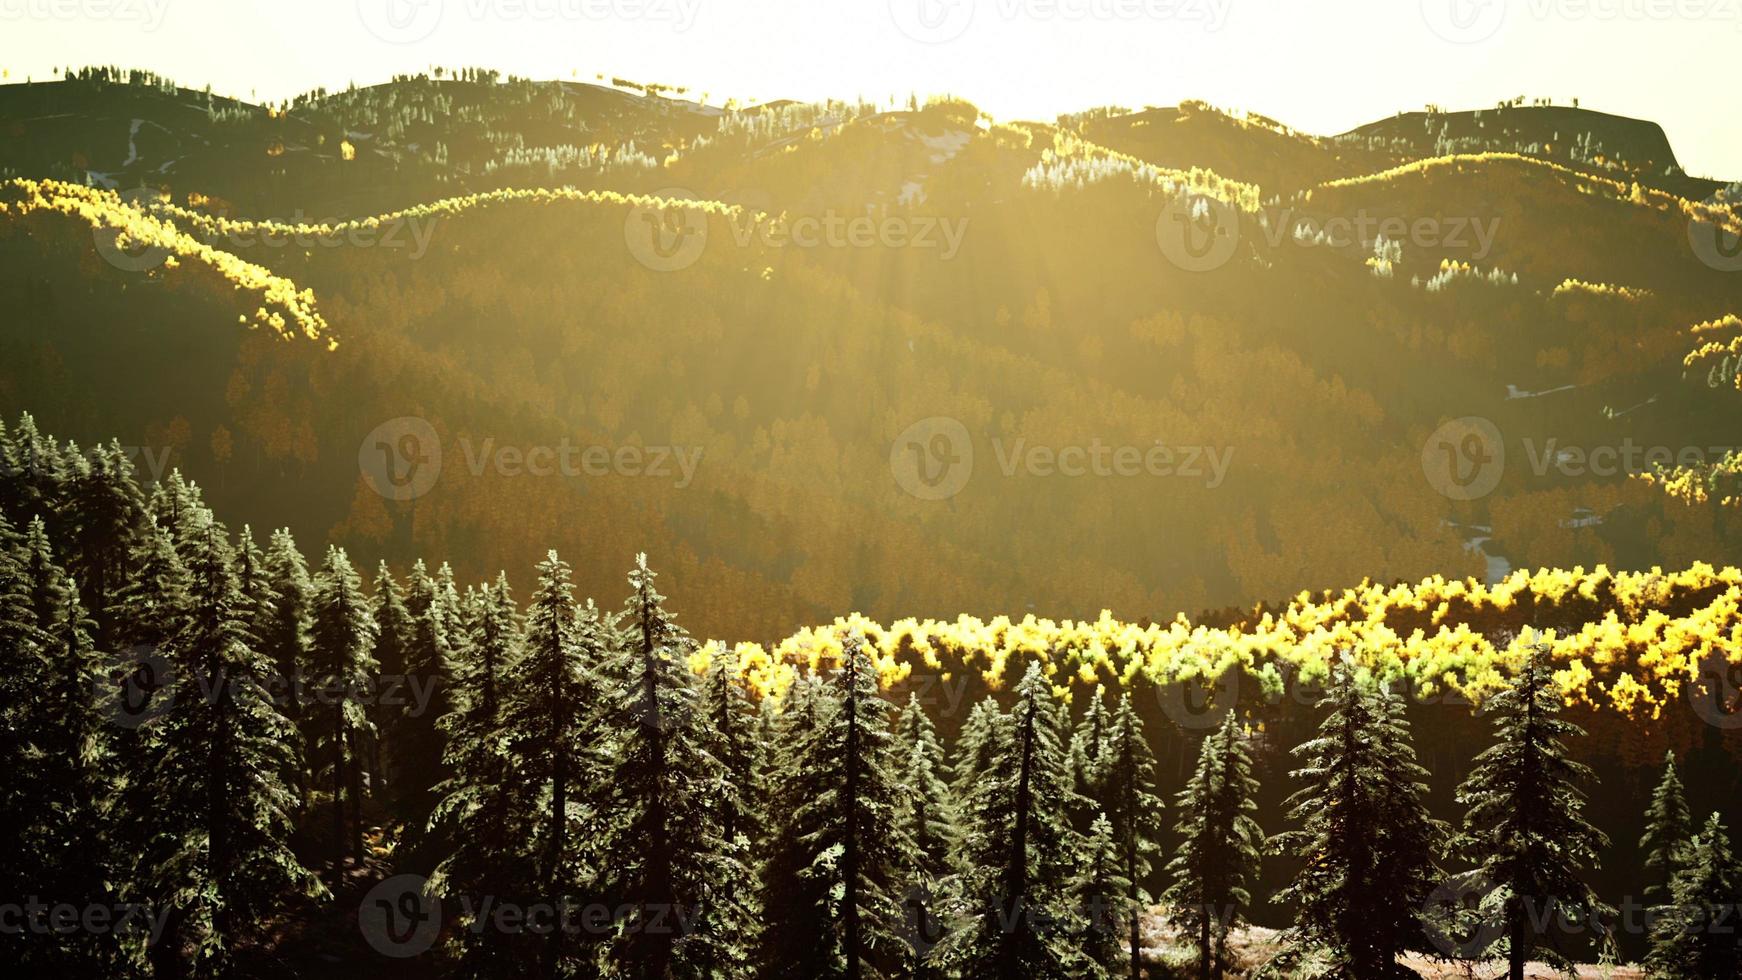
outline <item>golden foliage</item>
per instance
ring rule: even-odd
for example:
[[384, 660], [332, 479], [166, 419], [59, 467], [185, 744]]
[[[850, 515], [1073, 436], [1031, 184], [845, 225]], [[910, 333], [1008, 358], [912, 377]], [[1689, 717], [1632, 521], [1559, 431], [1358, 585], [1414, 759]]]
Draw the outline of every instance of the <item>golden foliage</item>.
[[[1476, 701], [1498, 689], [1533, 644], [1549, 647], [1565, 700], [1653, 719], [1695, 681], [1698, 662], [1710, 650], [1742, 663], [1742, 571], [1698, 563], [1680, 572], [1613, 573], [1606, 568], [1515, 572], [1495, 585], [1436, 576], [1412, 585], [1366, 583], [1340, 593], [1300, 594], [1282, 612], [1223, 628], [1191, 624], [1183, 615], [1166, 624], [1122, 622], [1105, 611], [1094, 621], [960, 617], [953, 621], [902, 619], [885, 627], [856, 613], [794, 634], [771, 647], [739, 642], [734, 648], [747, 682], [762, 693], [779, 696], [801, 671], [819, 671], [838, 661], [847, 638], [862, 635], [872, 651], [885, 684], [899, 683], [915, 672], [978, 671], [993, 689], [1020, 673], [1024, 662], [1038, 658], [1057, 684], [1214, 682], [1230, 670], [1240, 670], [1270, 691], [1280, 691], [1284, 676], [1319, 677], [1339, 651], [1350, 651], [1376, 676], [1408, 682], [1423, 698], [1450, 693]], [[1583, 622], [1576, 630], [1535, 629], [1528, 622], [1543, 619]], [[723, 645], [712, 640], [697, 655], [700, 670]], [[1472, 629], [1471, 622], [1493, 623], [1492, 628]]]

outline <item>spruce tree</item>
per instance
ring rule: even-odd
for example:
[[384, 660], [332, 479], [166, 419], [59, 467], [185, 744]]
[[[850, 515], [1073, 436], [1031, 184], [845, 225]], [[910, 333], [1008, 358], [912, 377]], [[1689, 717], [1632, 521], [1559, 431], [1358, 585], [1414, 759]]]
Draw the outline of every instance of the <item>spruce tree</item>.
[[1391, 685], [1405, 682], [1381, 683], [1375, 690], [1379, 711], [1376, 738], [1378, 745], [1377, 763], [1382, 789], [1382, 834], [1376, 846], [1376, 881], [1388, 882], [1396, 898], [1379, 909], [1374, 928], [1395, 943], [1399, 952], [1410, 950], [1432, 951], [1433, 944], [1421, 920], [1420, 909], [1429, 904], [1441, 878], [1436, 861], [1446, 850], [1452, 832], [1445, 822], [1432, 817], [1426, 802], [1428, 771], [1419, 764], [1407, 716], [1408, 699]]
[[1742, 870], [1732, 853], [1727, 830], [1719, 814], [1713, 812], [1704, 828], [1685, 845], [1670, 889], [1671, 904], [1658, 910], [1652, 933], [1652, 945], [1646, 961], [1649, 976], [1657, 980], [1700, 980], [1742, 977], [1742, 937], [1735, 920], [1742, 907]]
[[1639, 850], [1645, 855], [1644, 864], [1646, 869], [1656, 872], [1659, 878], [1646, 886], [1646, 895], [1665, 895], [1681, 866], [1682, 852], [1691, 841], [1694, 834], [1693, 820], [1680, 781], [1673, 750], [1666, 750], [1663, 775], [1655, 790], [1646, 813], [1647, 827], [1639, 842]]
[[[106, 850], [110, 788], [105, 772], [111, 748], [103, 700], [95, 695], [104, 687], [105, 663], [92, 641], [92, 625], [80, 603], [78, 590], [54, 562], [44, 521], [34, 518], [23, 541], [21, 572], [36, 636], [43, 654], [35, 693], [22, 703], [23, 715], [16, 720], [29, 742], [28, 761], [7, 768], [13, 781], [27, 786], [32, 800], [30, 830], [17, 840], [19, 849], [36, 857], [40, 874], [35, 883], [42, 893], [81, 907], [106, 898], [111, 856]], [[73, 957], [67, 972], [79, 972], [74, 967], [100, 972], [113, 950], [103, 937], [82, 934], [68, 944]]]
[[457, 612], [442, 583], [428, 576], [421, 561], [415, 566], [405, 608], [411, 619], [410, 643], [405, 650], [404, 676], [392, 679], [398, 704], [385, 706], [384, 712], [390, 720], [390, 745], [393, 768], [391, 801], [394, 815], [402, 824], [403, 867], [425, 872], [434, 866], [441, 846], [440, 834], [427, 825], [437, 800], [433, 787], [446, 777], [442, 762], [445, 739], [436, 722], [449, 712], [453, 670], [453, 652], [458, 629]]
[[1580, 728], [1559, 718], [1562, 705], [1545, 647], [1534, 645], [1509, 686], [1491, 697], [1483, 709], [1494, 716], [1495, 743], [1476, 757], [1473, 771], [1459, 788], [1458, 801], [1468, 806], [1461, 843], [1479, 864], [1480, 875], [1494, 889], [1483, 898], [1479, 914], [1498, 932], [1496, 942], [1505, 944], [1510, 980], [1523, 980], [1525, 965], [1534, 952], [1560, 968], [1569, 964], [1542, 926], [1562, 919], [1580, 925], [1596, 921], [1604, 908], [1580, 875], [1585, 866], [1594, 866], [1607, 838], [1583, 817], [1585, 798], [1577, 784], [1593, 778], [1589, 768], [1568, 758], [1564, 739], [1584, 734]]
[[374, 624], [358, 576], [343, 549], [330, 546], [313, 591], [310, 655], [314, 703], [306, 705], [308, 728], [314, 733], [311, 750], [319, 762], [321, 781], [331, 791], [333, 868], [336, 873], [343, 867], [346, 842], [345, 803], [349, 797], [353, 814], [349, 840], [352, 858], [360, 862], [362, 855], [362, 828], [357, 818], [356, 782], [351, 774], [362, 761], [362, 748], [372, 729], [365, 703], [374, 688], [375, 667], [371, 652], [375, 639]]
[[932, 879], [942, 878], [949, 871], [949, 855], [960, 832], [950, 791], [943, 778], [946, 764], [945, 754], [937, 735], [935, 725], [916, 694], [910, 694], [908, 702], [898, 713], [895, 725], [894, 749], [899, 755], [900, 781], [910, 795], [898, 812], [903, 831], [915, 843], [917, 869]]
[[[598, 688], [583, 644], [597, 641], [592, 632], [583, 637], [584, 612], [575, 605], [570, 567], [552, 551], [537, 565], [538, 581], [520, 631], [503, 578], [478, 626], [487, 631], [460, 677], [458, 711], [443, 722], [450, 735], [448, 760], [454, 774], [437, 788], [442, 795], [433, 817], [453, 828], [452, 849], [437, 868], [436, 882], [444, 893], [470, 896], [475, 908], [488, 895], [526, 895], [542, 902], [563, 902], [580, 891], [586, 875], [578, 840], [582, 817], [580, 797], [594, 770], [595, 739], [590, 719]], [[482, 977], [557, 976], [573, 965], [566, 937], [556, 930], [547, 936], [500, 934], [482, 922], [467, 922], [456, 937], [465, 974]]]
[[744, 969], [758, 948], [763, 917], [754, 899], [758, 869], [768, 845], [762, 781], [765, 748], [761, 714], [742, 680], [740, 659], [736, 649], [715, 644], [702, 677], [699, 709], [703, 715], [700, 730], [705, 749], [719, 764], [724, 776], [715, 802], [725, 860], [719, 867], [731, 878], [713, 883], [717, 894], [731, 894], [731, 901], [717, 918], [720, 928], [734, 930], [732, 963], [718, 969], [723, 975]]
[[952, 797], [958, 801], [965, 801], [984, 774], [991, 770], [993, 760], [1005, 753], [1010, 735], [1009, 719], [1001, 710], [995, 698], [989, 694], [971, 707], [956, 741], [951, 780]]
[[824, 689], [820, 723], [806, 743], [797, 767], [809, 790], [789, 817], [796, 832], [788, 832], [802, 852], [793, 880], [775, 884], [801, 897], [809, 920], [791, 923], [813, 942], [794, 945], [788, 933], [771, 933], [772, 942], [786, 945], [793, 956], [777, 967], [774, 976], [838, 977], [853, 980], [893, 976], [907, 959], [902, 920], [902, 896], [911, 871], [914, 844], [901, 827], [898, 812], [905, 801], [890, 724], [890, 707], [879, 693], [877, 671], [861, 634], [844, 639], [840, 663]]
[[822, 680], [806, 670], [798, 674], [778, 699], [778, 708], [768, 725], [770, 729], [766, 783], [768, 790], [769, 844], [761, 871], [760, 904], [763, 916], [761, 949], [756, 960], [756, 975], [771, 980], [804, 980], [822, 969], [817, 944], [790, 942], [787, 937], [806, 934], [819, 921], [813, 892], [798, 887], [810, 866], [811, 853], [805, 840], [811, 830], [794, 819], [805, 802], [820, 793], [829, 773], [814, 768], [809, 761], [822, 754], [818, 746], [826, 716], [835, 707], [824, 695]]
[[[1082, 949], [1086, 959], [1084, 976], [1111, 977], [1123, 975], [1131, 963], [1124, 940], [1126, 922], [1135, 923], [1138, 910], [1129, 900], [1130, 882], [1121, 872], [1122, 859], [1114, 827], [1105, 815], [1098, 815], [1092, 824], [1084, 842], [1081, 862], [1072, 879], [1071, 892], [1077, 915], [1076, 927], [1080, 932]], [[1131, 972], [1129, 976], [1141, 976], [1141, 972]]]
[[[404, 692], [409, 648], [412, 642], [413, 624], [405, 604], [403, 591], [386, 563], [382, 561], [378, 565], [373, 585], [371, 611], [377, 630], [373, 655], [382, 681], [383, 689]], [[400, 791], [397, 783], [388, 781], [383, 745], [393, 734], [396, 705], [388, 705], [385, 698], [377, 698], [370, 706], [370, 717], [378, 733], [371, 743], [370, 757], [371, 789], [378, 796]]]
[[1151, 900], [1143, 884], [1151, 872], [1153, 859], [1160, 855], [1159, 831], [1164, 804], [1155, 791], [1155, 761], [1142, 724], [1128, 693], [1123, 693], [1110, 720], [1103, 757], [1101, 786], [1103, 800], [1117, 854], [1117, 876], [1126, 883], [1125, 899], [1119, 906], [1125, 917], [1124, 927], [1130, 976], [1141, 975], [1141, 943], [1139, 913]]
[[1252, 762], [1234, 711], [1229, 712], [1221, 726], [1204, 740], [1195, 770], [1176, 800], [1178, 847], [1166, 870], [1171, 882], [1161, 897], [1167, 921], [1192, 942], [1197, 952], [1201, 980], [1221, 976], [1226, 967], [1228, 935], [1245, 922], [1245, 913], [1252, 901], [1250, 890], [1258, 876], [1264, 837], [1252, 814], [1256, 812], [1257, 781], [1251, 774]]
[[721, 817], [723, 838], [733, 841], [741, 836], [748, 842], [761, 840], [763, 817], [755, 806], [761, 747], [758, 730], [760, 724], [759, 711], [741, 679], [741, 660], [736, 650], [722, 644], [711, 647], [701, 681], [701, 710], [706, 723], [701, 727], [706, 748], [724, 768], [728, 776], [727, 796]]
[[952, 871], [952, 852], [961, 835], [953, 798], [941, 775], [945, 766], [944, 753], [929, 716], [914, 692], [897, 717], [893, 745], [898, 784], [904, 791], [896, 811], [896, 823], [901, 834], [912, 842], [912, 859], [905, 904], [911, 964], [906, 974], [917, 977], [937, 975], [937, 965], [929, 953], [941, 936], [940, 910], [947, 901], [946, 882]]
[[[1070, 756], [1075, 793], [1099, 804], [1104, 804], [1102, 789], [1107, 741], [1110, 731], [1110, 718], [1105, 703], [1106, 692], [1103, 685], [1098, 684], [1070, 741]], [[1082, 829], [1086, 830], [1097, 808], [1090, 808], [1083, 815]]]
[[[0, 760], [7, 777], [0, 780], [0, 832], [11, 845], [0, 851], [0, 888], [8, 901], [21, 902], [39, 889], [54, 859], [42, 851], [54, 846], [39, 809], [44, 792], [42, 752], [35, 742], [33, 730], [52, 709], [43, 683], [49, 672], [49, 639], [38, 627], [21, 561], [19, 537], [6, 517], [0, 514]], [[16, 962], [47, 971], [59, 952], [43, 938], [28, 933], [7, 939], [17, 946]]]
[[719, 795], [726, 777], [722, 765], [706, 752], [697, 724], [698, 685], [689, 665], [691, 641], [666, 610], [643, 554], [628, 577], [631, 591], [621, 618], [623, 637], [606, 673], [612, 684], [604, 697], [603, 724], [614, 755], [598, 784], [603, 793], [594, 810], [601, 815], [599, 886], [628, 912], [604, 954], [609, 970], [647, 977], [698, 977], [735, 971], [743, 953], [733, 940], [734, 905], [742, 896], [730, 894], [724, 884], [741, 879], [721, 838]]
[[998, 750], [964, 802], [968, 832], [963, 848], [969, 869], [964, 876], [967, 921], [945, 941], [941, 958], [960, 974], [1004, 980], [1076, 977], [1088, 964], [1069, 925], [1075, 917], [1069, 888], [1082, 843], [1069, 822], [1078, 798], [1072, 789], [1068, 754], [1061, 740], [1050, 682], [1037, 663], [1032, 663], [1017, 688], [1007, 738], [993, 737]]
[[64, 499], [68, 492], [68, 462], [55, 442], [40, 433], [32, 416], [25, 412], [6, 443], [5, 498], [6, 515], [14, 528], [27, 525], [32, 516], [52, 517], [64, 506]]
[[293, 744], [297, 771], [296, 785], [302, 801], [299, 808], [306, 810], [313, 787], [312, 754], [323, 719], [305, 711], [303, 701], [313, 693], [312, 642], [314, 587], [306, 562], [289, 529], [281, 528], [272, 533], [264, 557], [265, 576], [272, 584], [271, 608], [257, 613], [256, 640], [272, 664], [279, 684], [278, 695], [280, 709], [298, 728]]
[[271, 664], [257, 651], [246, 628], [247, 602], [239, 590], [221, 525], [184, 513], [190, 543], [190, 624], [173, 648], [184, 689], [165, 713], [145, 781], [152, 803], [147, 842], [136, 873], [143, 894], [169, 913], [169, 928], [154, 960], [186, 954], [197, 976], [227, 975], [238, 939], [296, 893], [318, 894], [322, 888], [289, 849], [295, 793], [283, 780], [291, 728], [269, 694]]
[[93, 615], [96, 623], [95, 641], [99, 649], [113, 649], [116, 642], [113, 602], [132, 570], [133, 555], [145, 505], [125, 452], [114, 442], [93, 451], [87, 458], [74, 460], [62, 510], [71, 537], [66, 546], [68, 570], [81, 585], [81, 604]]
[[1426, 772], [1416, 765], [1401, 710], [1393, 710], [1369, 678], [1346, 655], [1332, 665], [1328, 688], [1316, 707], [1328, 712], [1315, 737], [1292, 750], [1303, 766], [1290, 775], [1305, 784], [1288, 799], [1289, 816], [1301, 827], [1276, 837], [1276, 845], [1299, 860], [1302, 867], [1277, 899], [1297, 906], [1292, 944], [1327, 959], [1339, 975], [1368, 978], [1400, 976], [1397, 956], [1422, 936], [1415, 915], [1435, 887], [1432, 822], [1424, 803]]

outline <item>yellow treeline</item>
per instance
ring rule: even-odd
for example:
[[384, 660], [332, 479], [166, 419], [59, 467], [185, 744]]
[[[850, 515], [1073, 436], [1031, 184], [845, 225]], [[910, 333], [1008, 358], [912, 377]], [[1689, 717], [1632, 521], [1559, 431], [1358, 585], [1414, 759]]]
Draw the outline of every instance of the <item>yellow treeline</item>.
[[59, 214], [81, 221], [95, 231], [111, 229], [118, 233], [116, 245], [123, 249], [158, 249], [164, 252], [164, 268], [173, 269], [186, 260], [212, 268], [239, 289], [255, 294], [260, 304], [251, 319], [244, 315], [244, 325], [265, 326], [286, 339], [299, 334], [313, 340], [323, 340], [331, 347], [337, 344], [328, 334], [328, 325], [316, 308], [313, 290], [299, 290], [293, 281], [190, 236], [159, 215], [155, 206], [148, 210], [122, 201], [114, 191], [51, 180], [10, 179], [0, 184], [0, 217], [22, 217], [37, 213]]
[[[978, 671], [993, 688], [1016, 676], [1031, 657], [1042, 660], [1062, 694], [1074, 683], [1215, 681], [1230, 670], [1240, 670], [1272, 692], [1280, 692], [1286, 675], [1311, 680], [1341, 651], [1348, 651], [1377, 676], [1409, 682], [1423, 698], [1450, 692], [1477, 702], [1499, 687], [1532, 644], [1550, 647], [1566, 701], [1608, 708], [1637, 718], [1656, 717], [1666, 705], [1684, 696], [1704, 656], [1716, 651], [1732, 663], [1742, 662], [1742, 571], [1699, 563], [1680, 572], [1613, 573], [1606, 568], [1518, 571], [1492, 586], [1465, 579], [1430, 578], [1414, 585], [1383, 586], [1369, 582], [1340, 593], [1298, 595], [1280, 614], [1266, 613], [1250, 624], [1221, 629], [1191, 624], [1183, 615], [1169, 623], [1141, 625], [1117, 620], [1106, 610], [1094, 621], [960, 617], [953, 621], [903, 619], [886, 627], [856, 614], [800, 631], [769, 648], [752, 642], [733, 646], [748, 684], [777, 697], [801, 670], [822, 670], [839, 658], [844, 638], [861, 634], [875, 652], [885, 683], [898, 683], [915, 673]], [[1575, 632], [1533, 628], [1532, 620], [1570, 617], [1585, 624]], [[726, 646], [710, 640], [693, 657], [699, 671]]]

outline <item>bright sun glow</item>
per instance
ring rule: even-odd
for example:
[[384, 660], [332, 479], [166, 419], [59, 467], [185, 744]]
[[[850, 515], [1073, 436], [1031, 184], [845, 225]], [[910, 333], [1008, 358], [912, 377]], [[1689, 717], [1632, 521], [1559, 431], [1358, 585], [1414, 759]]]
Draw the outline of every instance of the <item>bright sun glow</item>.
[[360, 0], [245, 5], [222, 0], [0, 0], [0, 65], [13, 80], [48, 78], [57, 66], [95, 64], [148, 68], [195, 87], [209, 83], [221, 93], [276, 101], [312, 88], [372, 84], [432, 67], [479, 66], [539, 78], [592, 80], [598, 75], [679, 86], [717, 102], [830, 98], [905, 99], [910, 92], [958, 94], [1001, 119], [1042, 118], [1102, 105], [1171, 105], [1188, 98], [1263, 113], [1307, 132], [1330, 135], [1408, 107], [1478, 108], [1522, 95], [1660, 122], [1691, 173], [1730, 178], [1742, 172], [1742, 92], [1733, 79], [1742, 21], [1736, 5], [1695, 0], [1356, 0], [1311, 4], [1278, 0]]

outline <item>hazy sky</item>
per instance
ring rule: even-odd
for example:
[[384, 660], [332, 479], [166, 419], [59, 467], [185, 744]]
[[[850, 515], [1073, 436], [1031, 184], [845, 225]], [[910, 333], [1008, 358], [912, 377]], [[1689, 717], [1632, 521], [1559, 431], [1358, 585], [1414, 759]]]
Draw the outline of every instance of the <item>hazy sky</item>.
[[1257, 111], [1309, 132], [1332, 133], [1430, 101], [1451, 108], [1483, 107], [1519, 94], [1652, 119], [1664, 125], [1684, 166], [1695, 174], [1742, 179], [1742, 0], [747, 0], [0, 0], [0, 65], [14, 82], [68, 64], [113, 64], [154, 69], [194, 88], [209, 83], [222, 93], [276, 100], [313, 87], [372, 83], [434, 65], [478, 65], [532, 77], [592, 79], [596, 73], [690, 87], [714, 101], [955, 93], [1001, 118], [1044, 118], [1094, 105], [1171, 105], [1187, 97]]

